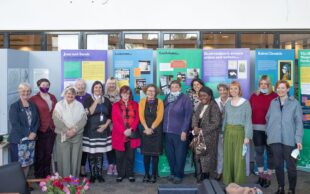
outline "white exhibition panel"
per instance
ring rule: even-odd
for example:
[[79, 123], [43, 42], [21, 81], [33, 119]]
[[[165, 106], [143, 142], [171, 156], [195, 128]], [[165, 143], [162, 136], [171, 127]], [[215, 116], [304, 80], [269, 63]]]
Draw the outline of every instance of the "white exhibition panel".
[[0, 30], [157, 30], [198, 29], [272, 29], [310, 29], [310, 23], [308, 19], [310, 16], [310, 5], [309, 0], [233, 0], [154, 0], [150, 1], [142, 0], [132, 0], [128, 1], [120, 0], [43, 0], [29, 0], [25, 1], [15, 0], [1, 0], [1, 7], [0, 18], [3, 18], [0, 23]]

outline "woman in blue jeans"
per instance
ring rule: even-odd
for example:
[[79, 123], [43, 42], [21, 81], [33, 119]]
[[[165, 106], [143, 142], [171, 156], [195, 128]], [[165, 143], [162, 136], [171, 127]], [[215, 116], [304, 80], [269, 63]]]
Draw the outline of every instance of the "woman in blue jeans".
[[187, 136], [189, 129], [193, 110], [192, 103], [189, 97], [181, 92], [181, 86], [180, 82], [175, 80], [171, 82], [170, 89], [170, 94], [166, 98], [164, 104], [165, 109], [164, 112], [164, 125], [163, 130], [165, 134], [166, 146], [166, 153], [170, 168], [171, 176], [170, 174], [169, 180], [176, 184], [181, 183], [184, 175], [184, 169], [188, 144]]
[[274, 157], [273, 161], [275, 167], [278, 184], [278, 190], [275, 194], [284, 194], [285, 179], [284, 168], [284, 162], [286, 162], [286, 167], [288, 175], [289, 186], [289, 190], [288, 194], [295, 194], [295, 190], [297, 179], [297, 172], [296, 167], [297, 163], [297, 159], [291, 156], [292, 151], [297, 148], [298, 150], [302, 150], [303, 127], [303, 123], [302, 118], [303, 116], [301, 107], [299, 102], [292, 96], [288, 97], [288, 93], [290, 89], [290, 86], [288, 82], [284, 80], [281, 80], [276, 83], [275, 89], [279, 97], [272, 100], [268, 111], [266, 117], [267, 124], [266, 128], [267, 138], [267, 144], [271, 147]]

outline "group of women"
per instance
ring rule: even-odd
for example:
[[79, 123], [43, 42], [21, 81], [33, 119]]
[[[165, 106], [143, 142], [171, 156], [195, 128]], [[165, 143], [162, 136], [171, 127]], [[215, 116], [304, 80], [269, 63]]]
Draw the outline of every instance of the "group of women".
[[[108, 79], [105, 86], [99, 81], [94, 82], [91, 89], [91, 94], [85, 93], [86, 83], [82, 80], [77, 80], [75, 87], [69, 86], [64, 89], [63, 99], [56, 104], [56, 97], [48, 93], [50, 82], [46, 79], [38, 80], [37, 84], [40, 90], [37, 94], [30, 98], [31, 88], [27, 83], [20, 84], [19, 89], [20, 99], [11, 106], [9, 115], [12, 126], [9, 138], [12, 161], [19, 161], [27, 174], [28, 166], [35, 162], [35, 177], [45, 177], [51, 173], [51, 156], [56, 162], [56, 170], [63, 176], [72, 175], [76, 176], [85, 175], [85, 165], [88, 159], [91, 183], [95, 181], [104, 182], [103, 173], [103, 153], [107, 154], [109, 164], [107, 173], [117, 175], [116, 182], [121, 182], [124, 178], [128, 178], [130, 182], [134, 182], [134, 153], [136, 148], [140, 146], [144, 159], [145, 175], [142, 182], [156, 182], [158, 177], [158, 167], [159, 157], [163, 152], [164, 145], [170, 169], [169, 180], [176, 184], [181, 183], [184, 176], [184, 169], [188, 147], [191, 138], [199, 137], [206, 150], [205, 154], [197, 154], [193, 150], [193, 157], [196, 170], [195, 174], [198, 182], [210, 177], [220, 180], [223, 176], [223, 182], [227, 184], [232, 182], [243, 183], [245, 179], [246, 171], [245, 157], [250, 140], [253, 139], [259, 175], [258, 183], [267, 188], [270, 184], [272, 170], [275, 169], [279, 187], [277, 193], [284, 193], [284, 160], [288, 171], [289, 181], [289, 192], [294, 194], [296, 185], [296, 159], [291, 156], [291, 152], [296, 148], [301, 150], [303, 133], [302, 112], [298, 101], [289, 95], [290, 84], [284, 80], [278, 81], [275, 86], [277, 94], [273, 92], [270, 80], [267, 76], [262, 76], [259, 83], [257, 92], [252, 94], [249, 101], [242, 97], [242, 90], [240, 84], [234, 80], [230, 85], [222, 84], [218, 85], [219, 98], [215, 99], [212, 90], [204, 84], [202, 80], [196, 78], [192, 81], [190, 90], [184, 94], [179, 81], [172, 81], [170, 85], [170, 92], [163, 101], [156, 97], [159, 91], [155, 85], [151, 84], [143, 88], [147, 97], [140, 100], [139, 104], [132, 99], [132, 90], [127, 86], [117, 88], [117, 80], [113, 78]], [[268, 156], [268, 170], [264, 175], [264, 152], [266, 148]]]

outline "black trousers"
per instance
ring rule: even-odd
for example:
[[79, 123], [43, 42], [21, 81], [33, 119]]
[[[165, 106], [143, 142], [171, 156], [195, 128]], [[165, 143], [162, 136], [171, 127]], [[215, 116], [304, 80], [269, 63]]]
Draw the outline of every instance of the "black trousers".
[[87, 154], [88, 156], [87, 152], [82, 152], [81, 165], [81, 166], [85, 166], [86, 164], [87, 158]]
[[35, 153], [35, 177], [38, 178], [45, 178], [49, 175], [51, 174], [51, 162], [53, 149], [55, 138], [56, 137], [54, 132], [50, 128], [46, 133], [44, 133], [40, 131], [37, 132], [37, 136], [38, 138], [36, 142]]
[[124, 177], [122, 178], [129, 177], [134, 177], [134, 171], [133, 173], [134, 167], [134, 148], [133, 150], [130, 146], [130, 142], [129, 141], [125, 143], [125, 151], [121, 151], [115, 150], [116, 156], [116, 162], [118, 174], [119, 177]]
[[110, 150], [112, 151], [107, 152], [107, 159], [110, 166], [111, 164], [114, 165], [116, 164], [116, 161], [115, 150]]
[[296, 171], [297, 160], [292, 157], [291, 156], [291, 152], [296, 148], [293, 146], [288, 146], [280, 143], [276, 143], [274, 144], [270, 144], [273, 154], [274, 155], [273, 160], [276, 172], [276, 175], [279, 187], [284, 188], [285, 184], [284, 164], [284, 160], [286, 163], [286, 167], [288, 175], [289, 185], [289, 189], [294, 190], [295, 190], [297, 179], [297, 169]]
[[156, 156], [144, 155], [144, 163], [145, 173], [146, 175], [150, 175], [149, 171], [150, 169], [150, 163], [152, 159], [152, 175], [157, 177], [158, 175], [158, 168], [159, 156]]

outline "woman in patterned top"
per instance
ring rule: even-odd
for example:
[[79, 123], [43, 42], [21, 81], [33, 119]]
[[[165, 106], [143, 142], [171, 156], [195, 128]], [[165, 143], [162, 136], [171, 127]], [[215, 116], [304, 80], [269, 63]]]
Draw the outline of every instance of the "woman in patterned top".
[[9, 140], [10, 144], [9, 149], [10, 147], [11, 162], [19, 162], [24, 171], [25, 177], [27, 177], [29, 169], [29, 166], [33, 164], [34, 160], [34, 156], [36, 133], [40, 125], [39, 117], [36, 106], [29, 100], [31, 92], [31, 86], [26, 83], [21, 83], [18, 88], [20, 99], [14, 103], [10, 107], [9, 114], [9, 118], [12, 128], [9, 134]]

